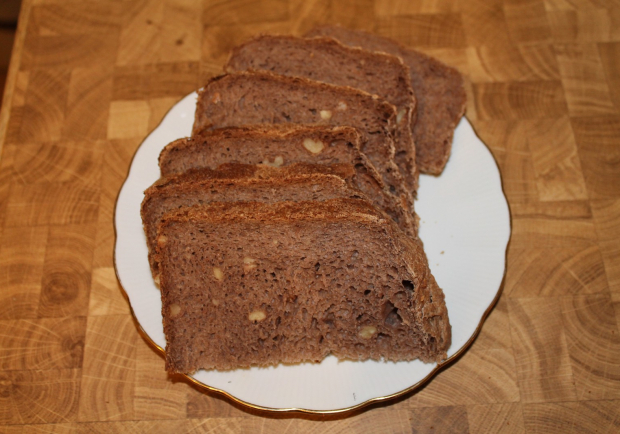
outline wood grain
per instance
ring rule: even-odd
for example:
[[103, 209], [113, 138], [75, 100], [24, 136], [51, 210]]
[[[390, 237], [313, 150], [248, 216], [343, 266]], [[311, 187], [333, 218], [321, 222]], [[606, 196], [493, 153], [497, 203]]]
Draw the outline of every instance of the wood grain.
[[[86, 330], [82, 376], [82, 387], [91, 392], [86, 394], [80, 394], [80, 403], [78, 417], [80, 421], [117, 420], [133, 419], [133, 399], [136, 358], [136, 344], [139, 338], [136, 334], [131, 316], [127, 315], [106, 315], [89, 317]], [[113, 329], [114, 333], [108, 331]]]
[[43, 271], [48, 232], [48, 228], [44, 226], [30, 227], [14, 228], [9, 231], [3, 232], [2, 243], [0, 247], [0, 283], [2, 288], [0, 304], [0, 319], [32, 319], [37, 318]]
[[601, 59], [601, 62], [610, 92], [610, 97], [614, 104], [616, 111], [620, 108], [620, 76], [616, 73], [620, 68], [620, 43], [599, 43], [598, 45], [599, 55]]
[[72, 317], [10, 320], [2, 321], [2, 330], [1, 335], [3, 344], [0, 350], [0, 365], [3, 371], [24, 370], [42, 371], [52, 369], [60, 369], [81, 368], [83, 355], [86, 317], [77, 317]]
[[549, 402], [570, 400], [575, 400], [576, 396], [573, 380], [573, 374], [562, 319], [562, 312], [555, 298], [520, 298], [509, 301], [509, 311], [511, 322], [511, 332], [515, 357], [515, 363], [519, 384], [521, 402]]
[[525, 430], [522, 412], [522, 405], [519, 403], [503, 403], [501, 404], [480, 405], [467, 407], [468, 419], [470, 432], [483, 433], [523, 433]]
[[567, 298], [561, 298], [561, 306], [564, 326], [566, 333], [566, 339], [570, 354], [572, 371], [578, 400], [620, 399], [620, 365], [616, 362], [620, 356], [620, 337], [613, 307], [609, 293], [600, 294]]
[[42, 424], [48, 424], [75, 421], [77, 412], [81, 378], [81, 371], [77, 369], [47, 369], [43, 370], [23, 370], [7, 371], [0, 376], [0, 383], [4, 393], [0, 399], [2, 403], [0, 413], [0, 420], [5, 425]]
[[604, 201], [593, 201], [592, 205], [594, 218], [597, 223], [597, 231], [602, 253], [606, 276], [609, 284], [609, 288], [613, 293], [620, 292], [620, 245], [616, 242], [620, 237], [620, 200], [608, 200]]
[[595, 199], [610, 198], [616, 198], [620, 196], [620, 148], [618, 138], [620, 131], [620, 117], [616, 116], [602, 117], [572, 118], [571, 123], [575, 136], [585, 178], [591, 198]]
[[620, 427], [620, 422], [617, 409], [620, 402], [616, 401], [577, 401], [575, 402], [532, 404], [524, 405], [524, 414], [525, 426], [528, 433], [543, 433], [560, 431], [570, 433], [594, 432], [607, 433], [617, 432]]
[[62, 227], [54, 226], [50, 228], [47, 240], [38, 313], [38, 317], [65, 317], [73, 315], [87, 316], [91, 282], [93, 249], [95, 234], [95, 227], [93, 223], [89, 225], [67, 225]]
[[557, 80], [560, 76], [557, 60], [551, 44], [535, 44], [537, 45], [509, 46], [502, 50], [498, 50], [491, 46], [467, 47], [467, 60], [470, 73], [469, 78], [476, 83], [487, 82], [536, 81], [540, 80], [547, 81]]
[[569, 111], [572, 116], [583, 116], [613, 114], [616, 110], [610, 98], [610, 94], [596, 44], [555, 44], [556, 55], [561, 72], [562, 81]]
[[[309, 0], [147, 0], [68, 2], [53, 0], [24, 0], [0, 120], [0, 433], [43, 432], [327, 432], [461, 432], [465, 433], [620, 432], [620, 90], [620, 2], [616, 0]], [[351, 414], [337, 415], [277, 415], [249, 409], [165, 374], [163, 359], [140, 335], [114, 273], [114, 204], [136, 148], [175, 103], [220, 71], [232, 47], [258, 33], [301, 34], [324, 22], [377, 32], [457, 67], [465, 76], [468, 118], [497, 161], [513, 220], [503, 293], [471, 349], [419, 391]]]

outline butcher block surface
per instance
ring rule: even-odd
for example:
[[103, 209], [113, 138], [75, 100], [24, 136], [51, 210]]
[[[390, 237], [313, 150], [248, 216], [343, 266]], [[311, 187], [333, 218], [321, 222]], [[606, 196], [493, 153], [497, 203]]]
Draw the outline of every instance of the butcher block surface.
[[[202, 0], [87, 1], [27, 0], [23, 2], [0, 118], [0, 432], [257, 432], [378, 433], [444, 432], [457, 433], [620, 432], [620, 2], [597, 0], [308, 0]], [[277, 414], [248, 407], [166, 374], [162, 356], [141, 337], [114, 272], [114, 204], [136, 148], [175, 103], [220, 72], [232, 47], [258, 33], [301, 34], [325, 22], [372, 31], [439, 58], [464, 73], [468, 96], [467, 117], [497, 160], [511, 212], [512, 231], [502, 295], [471, 348], [424, 387], [393, 400], [334, 415], [288, 413]]]

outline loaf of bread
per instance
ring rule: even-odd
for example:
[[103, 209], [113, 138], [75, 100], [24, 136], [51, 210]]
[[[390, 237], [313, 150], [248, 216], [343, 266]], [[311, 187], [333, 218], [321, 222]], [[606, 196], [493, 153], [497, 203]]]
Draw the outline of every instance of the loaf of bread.
[[[166, 369], [171, 373], [190, 373], [202, 368], [223, 370], [321, 360], [331, 353], [340, 359], [438, 362], [446, 359], [451, 340], [451, 330], [443, 293], [432, 275], [418, 235], [413, 203], [417, 182], [417, 161], [426, 173], [440, 173], [449, 154], [452, 131], [463, 111], [462, 84], [450, 68], [374, 36], [337, 28], [321, 28], [314, 32], [338, 38], [259, 37], [235, 49], [227, 65], [228, 73], [212, 79], [199, 91], [192, 137], [177, 140], [165, 147], [158, 158], [163, 177], [146, 191], [141, 210], [153, 276], [161, 288], [163, 325], [166, 339]], [[416, 92], [422, 92], [417, 110], [410, 79]], [[415, 150], [412, 137], [420, 137], [423, 149]], [[419, 127], [412, 126], [417, 112]]]
[[351, 30], [336, 26], [323, 26], [312, 30], [305, 36], [327, 36], [335, 38], [343, 44], [364, 49], [388, 53], [400, 57], [409, 68], [411, 82], [417, 101], [417, 119], [412, 124], [413, 139], [416, 145], [416, 161], [420, 172], [437, 175], [441, 173], [450, 155], [454, 130], [465, 111], [466, 95], [461, 74], [455, 69], [437, 60], [418, 51], [406, 48], [394, 41], [383, 37], [360, 31]]
[[292, 77], [263, 72], [237, 72], [213, 78], [199, 92], [193, 130], [195, 134], [205, 130], [233, 126], [260, 124], [302, 124], [336, 126], [350, 126], [356, 128], [361, 136], [361, 149], [373, 163], [392, 192], [398, 195], [405, 195], [409, 205], [413, 206], [413, 193], [407, 189], [399, 170], [394, 161], [394, 152], [393, 136], [396, 126], [397, 116], [394, 106], [365, 92], [348, 87], [331, 85], [299, 77]]
[[322, 164], [333, 164], [346, 163], [354, 166], [356, 174], [354, 183], [377, 207], [390, 215], [399, 225], [403, 231], [412, 236], [417, 236], [417, 217], [405, 199], [390, 192], [372, 163], [360, 150], [360, 135], [354, 128], [346, 127], [306, 126], [300, 125], [257, 125], [259, 126], [231, 127], [205, 131], [194, 137], [176, 140], [165, 147], [159, 156], [159, 163], [163, 178], [191, 169], [200, 168], [216, 169], [224, 163], [261, 164], [277, 167], [297, 163]]
[[336, 85], [355, 88], [377, 95], [396, 107], [397, 121], [395, 132], [395, 161], [404, 177], [409, 189], [413, 191], [417, 189], [418, 172], [415, 161], [415, 150], [411, 130], [411, 117], [415, 110], [415, 99], [410, 82], [408, 66], [404, 65], [401, 59], [392, 55], [348, 47], [331, 38], [322, 37], [312, 38], [302, 38], [290, 36], [260, 35], [233, 49], [224, 70], [229, 72], [251, 70], [264, 70], [284, 75], [303, 77]]
[[444, 360], [451, 340], [451, 332], [443, 295], [429, 271], [425, 256], [418, 242], [403, 235], [395, 225], [364, 199], [339, 198], [325, 201], [264, 203], [252, 202], [220, 203], [180, 209], [165, 215], [157, 234], [157, 259], [159, 264], [166, 346], [166, 367], [169, 372], [189, 373], [202, 368], [224, 370], [246, 367], [321, 360], [329, 354], [352, 360], [380, 359], [397, 361], [419, 359], [428, 362]]

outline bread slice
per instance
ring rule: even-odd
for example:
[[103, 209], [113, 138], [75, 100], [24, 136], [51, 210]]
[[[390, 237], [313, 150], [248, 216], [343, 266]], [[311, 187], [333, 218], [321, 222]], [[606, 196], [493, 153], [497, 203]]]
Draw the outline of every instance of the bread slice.
[[409, 205], [413, 207], [413, 195], [406, 187], [399, 170], [394, 161], [393, 135], [396, 124], [396, 114], [394, 106], [376, 97], [362, 91], [347, 87], [331, 85], [303, 78], [283, 76], [266, 72], [238, 72], [224, 75], [211, 79], [199, 93], [193, 131], [193, 136], [201, 131], [231, 126], [262, 124], [301, 124], [356, 127], [362, 136], [361, 149], [376, 167], [388, 187], [397, 195], [405, 195]]
[[409, 218], [398, 204], [391, 202], [391, 197], [386, 195], [377, 183], [355, 170], [350, 164], [316, 165], [298, 163], [280, 168], [265, 166], [234, 164], [223, 165], [217, 170], [206, 169], [189, 171], [173, 177], [161, 179], [145, 191], [145, 196], [141, 206], [141, 214], [149, 252], [149, 261], [153, 275], [156, 281], [159, 273], [155, 259], [155, 239], [158, 227], [165, 213], [178, 208], [213, 202], [254, 201], [271, 203], [281, 201], [322, 201], [338, 197], [355, 198], [372, 198], [372, 202], [382, 209], [408, 231], [411, 236], [415, 228]]
[[417, 187], [418, 173], [415, 161], [415, 150], [411, 130], [411, 117], [415, 110], [415, 99], [409, 76], [409, 70], [400, 58], [388, 54], [369, 51], [343, 45], [334, 39], [325, 37], [311, 38], [302, 38], [290, 36], [262, 35], [234, 48], [225, 67], [226, 72], [253, 70], [265, 70], [284, 75], [305, 77], [311, 79], [336, 85], [353, 87], [377, 95], [396, 107], [397, 115], [397, 123], [395, 133], [395, 161], [404, 177], [409, 189], [415, 191]]
[[361, 137], [356, 129], [351, 127], [338, 127], [284, 124], [274, 125], [263, 124], [221, 128], [204, 131], [192, 137], [177, 140], [164, 147], [159, 156], [159, 164], [162, 176], [170, 176], [190, 169], [207, 167], [213, 169], [227, 163], [260, 164], [282, 166], [297, 162], [303, 162], [319, 164], [347, 163], [354, 164], [361, 162], [369, 167], [380, 178], [376, 168], [360, 150]]
[[401, 58], [410, 70], [411, 83], [417, 100], [417, 121], [412, 122], [413, 138], [416, 145], [416, 161], [421, 173], [440, 174], [448, 160], [451, 149], [454, 130], [465, 111], [466, 103], [466, 95], [461, 74], [455, 69], [429, 56], [417, 51], [405, 48], [396, 42], [386, 38], [360, 31], [351, 30], [336, 26], [323, 26], [312, 30], [305, 36], [327, 36], [335, 38], [345, 45], [392, 54]]
[[428, 362], [444, 360], [451, 340], [451, 332], [443, 294], [429, 271], [426, 259], [418, 242], [407, 237], [367, 201], [358, 199], [334, 199], [323, 202], [281, 202], [273, 204], [252, 202], [220, 203], [178, 210], [165, 215], [157, 235], [157, 256], [161, 273], [162, 314], [166, 341], [166, 369], [172, 373], [189, 373], [202, 368], [222, 370], [308, 361], [319, 361], [329, 354], [352, 360], [381, 359], [395, 361], [419, 359]]
[[355, 175], [353, 182], [374, 204], [387, 213], [398, 223], [402, 230], [412, 236], [417, 236], [417, 226], [418, 218], [405, 200], [391, 193], [370, 161], [359, 149], [360, 137], [356, 129], [349, 127], [338, 127], [291, 125], [257, 125], [259, 126], [229, 127], [207, 131], [191, 138], [180, 139], [167, 145], [160, 154], [159, 163], [163, 178], [191, 169], [204, 168], [216, 169], [224, 163], [263, 164], [277, 166], [285, 166], [295, 163], [324, 164], [344, 163], [354, 165]]

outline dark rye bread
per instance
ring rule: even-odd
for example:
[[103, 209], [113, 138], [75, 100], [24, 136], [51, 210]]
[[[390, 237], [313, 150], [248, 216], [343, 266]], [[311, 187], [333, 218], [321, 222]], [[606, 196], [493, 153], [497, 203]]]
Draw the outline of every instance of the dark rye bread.
[[367, 201], [356, 199], [336, 199], [323, 202], [283, 202], [271, 204], [253, 202], [219, 203], [177, 210], [166, 215], [158, 231], [157, 255], [161, 272], [162, 313], [166, 343], [166, 369], [172, 373], [190, 373], [202, 368], [222, 370], [308, 361], [319, 361], [329, 354], [352, 360], [379, 359], [395, 361], [420, 359], [426, 362], [443, 361], [452, 338], [443, 293], [434, 280], [419, 242], [406, 237]]
[[417, 228], [418, 218], [405, 200], [391, 193], [370, 161], [359, 149], [360, 137], [356, 129], [349, 127], [339, 127], [287, 125], [257, 125], [259, 126], [229, 127], [206, 131], [192, 138], [180, 139], [167, 145], [160, 154], [159, 163], [163, 178], [195, 168], [205, 168], [215, 169], [225, 163], [262, 164], [277, 166], [286, 166], [294, 163], [327, 164], [345, 163], [353, 165], [355, 169], [354, 185], [397, 222], [403, 231], [412, 236], [417, 236]]
[[373, 163], [392, 192], [398, 195], [404, 195], [409, 205], [413, 207], [413, 195], [406, 187], [402, 176], [394, 161], [394, 151], [393, 136], [396, 124], [396, 114], [394, 106], [365, 92], [344, 86], [336, 86], [299, 77], [292, 77], [263, 72], [236, 72], [213, 78], [199, 91], [193, 131], [193, 135], [205, 130], [234, 126], [262, 124], [301, 124], [355, 127], [362, 136], [361, 149]]
[[154, 278], [158, 277], [158, 270], [154, 255], [157, 229], [165, 213], [178, 208], [213, 202], [254, 201], [271, 203], [281, 201], [322, 201], [339, 197], [371, 199], [371, 195], [375, 197], [371, 201], [395, 220], [411, 235], [415, 230], [412, 223], [402, 209], [385, 197], [378, 185], [358, 174], [351, 164], [315, 165], [298, 163], [280, 168], [238, 164], [229, 164], [221, 166], [216, 170], [207, 169], [193, 170], [168, 178], [163, 178], [147, 189], [141, 207], [141, 214], [149, 252], [149, 261]]
[[417, 120], [412, 123], [413, 138], [416, 145], [416, 160], [419, 170], [424, 173], [440, 174], [448, 160], [451, 149], [454, 130], [465, 111], [466, 103], [466, 95], [461, 74], [455, 69], [433, 58], [415, 50], [405, 48], [396, 42], [386, 38], [360, 31], [349, 30], [338, 26], [326, 26], [313, 29], [305, 36], [325, 36], [332, 37], [347, 45], [391, 54], [400, 57], [409, 68], [411, 82], [417, 101]]
[[397, 123], [395, 133], [395, 161], [405, 178], [408, 188], [414, 192], [417, 188], [418, 172], [415, 161], [415, 150], [411, 130], [411, 117], [415, 110], [415, 99], [409, 76], [409, 70], [400, 58], [383, 53], [379, 53], [346, 46], [331, 38], [302, 38], [291, 36], [262, 35], [234, 48], [225, 67], [226, 72], [253, 70], [265, 70], [284, 75], [303, 77], [336, 85], [355, 88], [377, 95], [396, 107], [397, 115]]

